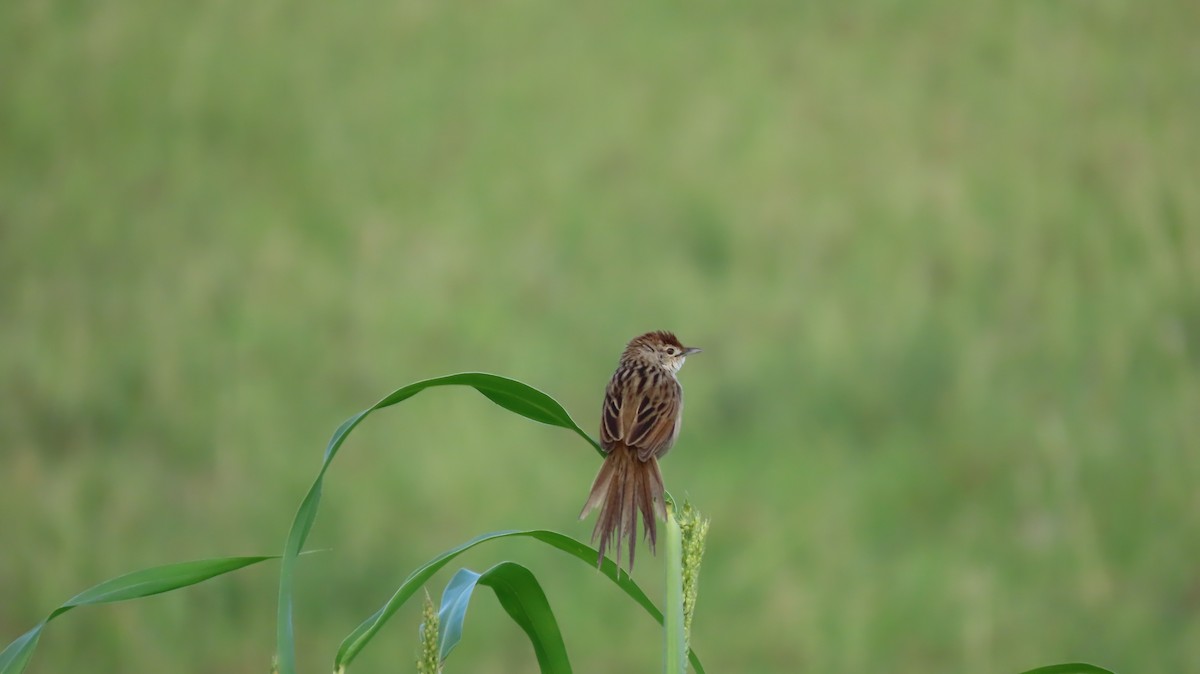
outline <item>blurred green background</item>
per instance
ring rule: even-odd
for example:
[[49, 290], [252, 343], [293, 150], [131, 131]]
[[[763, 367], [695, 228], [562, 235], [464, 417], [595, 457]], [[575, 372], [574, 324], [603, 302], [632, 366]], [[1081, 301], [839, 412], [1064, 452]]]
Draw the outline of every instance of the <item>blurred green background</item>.
[[[683, 436], [663, 466], [668, 486], [713, 518], [693, 642], [711, 672], [1007, 672], [1077, 658], [1132, 672], [1187, 671], [1200, 657], [1200, 4], [1168, 1], [860, 2], [380, 2], [342, 3], [18, 0], [0, 3], [0, 639], [12, 640], [64, 598], [101, 579], [152, 564], [215, 555], [277, 552], [333, 428], [398, 385], [462, 369], [505, 373], [552, 393], [590, 430], [597, 424], [601, 393], [626, 339], [662, 327], [705, 349], [680, 374], [689, 398]], [[441, 389], [369, 419], [334, 463], [311, 547], [332, 549], [302, 562], [296, 622], [303, 672], [326, 671], [338, 641], [385, 599], [413, 566], [462, 540], [499, 527], [548, 527], [586, 538], [592, 525], [575, 519], [599, 462], [578, 437], [507, 414], [472, 391]], [[266, 565], [183, 593], [70, 615], [49, 628], [31, 671], [266, 672], [273, 649], [276, 566]], [[523, 561], [543, 578], [579, 672], [657, 670], [661, 632], [599, 576], [557, 553], [515, 541], [465, 558], [476, 570], [504, 557]], [[447, 671], [508, 672], [534, 670], [532, 650], [491, 598], [483, 598]], [[414, 602], [356, 664], [359, 671], [411, 671], [419, 612]], [[658, 597], [660, 567], [643, 554], [634, 574]]]

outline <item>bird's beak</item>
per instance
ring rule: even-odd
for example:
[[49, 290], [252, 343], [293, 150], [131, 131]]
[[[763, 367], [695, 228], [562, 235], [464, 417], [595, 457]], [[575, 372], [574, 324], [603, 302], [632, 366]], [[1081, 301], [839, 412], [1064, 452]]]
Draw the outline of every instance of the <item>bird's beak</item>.
[[687, 356], [692, 354], [701, 352], [703, 350], [696, 347], [688, 347], [684, 349], [682, 356]]

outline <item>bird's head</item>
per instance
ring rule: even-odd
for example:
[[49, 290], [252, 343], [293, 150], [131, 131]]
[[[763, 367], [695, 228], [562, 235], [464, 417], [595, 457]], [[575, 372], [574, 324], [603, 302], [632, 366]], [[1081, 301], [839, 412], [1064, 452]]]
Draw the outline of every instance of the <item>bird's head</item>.
[[646, 333], [635, 338], [629, 342], [622, 356], [622, 360], [648, 364], [658, 366], [673, 373], [679, 371], [688, 356], [701, 351], [699, 348], [683, 346], [673, 333], [666, 331], [655, 331]]

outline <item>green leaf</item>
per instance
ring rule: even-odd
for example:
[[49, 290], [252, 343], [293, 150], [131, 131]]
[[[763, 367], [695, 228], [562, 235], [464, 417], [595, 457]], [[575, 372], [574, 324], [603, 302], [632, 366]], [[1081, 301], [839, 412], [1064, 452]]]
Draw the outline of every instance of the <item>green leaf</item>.
[[[374, 637], [390, 617], [438, 571], [460, 554], [484, 542], [512, 537], [525, 537], [534, 539], [562, 551], [586, 564], [591, 569], [595, 569], [599, 553], [596, 549], [560, 533], [546, 530], [507, 530], [484, 534], [444, 552], [412, 572], [384, 605], [362, 623], [343, 640], [335, 657], [334, 670], [347, 668], [362, 650]], [[609, 558], [604, 558], [599, 569], [600, 574], [612, 581], [659, 623], [663, 624], [663, 615], [636, 583]], [[704, 674], [704, 669], [694, 651], [689, 651], [689, 660], [697, 674]]]
[[458, 570], [443, 592], [439, 617], [441, 632], [439, 639], [441, 662], [445, 660], [461, 639], [467, 608], [476, 586], [491, 586], [505, 611], [528, 635], [533, 646], [542, 674], [570, 674], [572, 670], [560, 630], [545, 594], [532, 572], [521, 565], [511, 562], [502, 562], [481, 574], [465, 569]]
[[1086, 663], [1065, 663], [1040, 667], [1027, 671], [1021, 674], [1114, 674], [1112, 671], [1101, 667]]
[[139, 570], [101, 583], [82, 592], [66, 602], [56, 613], [78, 606], [116, 602], [155, 595], [191, 585], [265, 560], [279, 558], [275, 555], [269, 556], [218, 558], [185, 562]]
[[0, 654], [0, 674], [16, 674], [23, 671], [28, 663], [39, 640], [41, 632], [47, 621], [43, 621], [10, 644]]
[[444, 662], [461, 639], [466, 612], [474, 589], [482, 575], [464, 568], [457, 571], [443, 591], [438, 614], [439, 636], [439, 662]]
[[455, 385], [472, 387], [500, 406], [535, 421], [571, 430], [584, 439], [603, 457], [603, 451], [599, 444], [578, 426], [562, 406], [547, 394], [518, 381], [488, 373], [462, 373], [415, 382], [396, 390], [368, 409], [358, 413], [341, 424], [328, 442], [320, 470], [297, 510], [282, 555], [277, 613], [276, 660], [280, 674], [295, 674], [295, 650], [292, 618], [295, 568], [298, 556], [313, 526], [319, 507], [324, 476], [337, 452], [355, 427], [372, 412], [397, 404], [429, 388]]
[[687, 651], [684, 624], [682, 535], [680, 526], [676, 518], [674, 504], [667, 505], [667, 517], [665, 525], [664, 563], [666, 572], [665, 589], [665, 605], [666, 613], [664, 626], [665, 643], [664, 671], [668, 674], [686, 674], [686, 655]]
[[170, 591], [195, 584], [278, 556], [260, 556], [216, 558], [164, 565], [140, 570], [105, 581], [76, 595], [51, 612], [47, 618], [13, 642], [0, 653], [0, 674], [17, 674], [25, 668], [38, 642], [41, 632], [50, 621], [75, 607], [116, 602], [145, 597]]

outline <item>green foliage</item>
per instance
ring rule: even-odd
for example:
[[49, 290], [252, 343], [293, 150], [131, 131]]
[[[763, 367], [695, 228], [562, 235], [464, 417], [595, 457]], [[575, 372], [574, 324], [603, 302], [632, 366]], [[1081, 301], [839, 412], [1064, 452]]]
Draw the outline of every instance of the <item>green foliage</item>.
[[461, 639], [468, 605], [477, 586], [491, 587], [505, 611], [530, 638], [542, 674], [568, 674], [572, 671], [559, 627], [543, 591], [535, 576], [526, 568], [513, 562], [501, 562], [481, 574], [461, 568], [451, 579], [443, 592], [440, 615], [441, 632], [440, 645], [440, 660], [444, 661]]
[[[537, 579], [525, 566], [505, 561], [480, 574], [462, 568], [452, 577], [443, 594], [441, 610], [435, 618], [427, 595], [421, 634], [422, 655], [418, 660], [418, 671], [436, 672], [461, 639], [467, 608], [476, 585], [491, 586], [505, 611], [528, 635], [543, 674], [568, 674], [572, 671], [556, 618]], [[291, 592], [287, 551], [295, 550], [291, 560], [293, 567], [305, 538], [315, 521], [323, 479], [336, 453], [349, 434], [371, 412], [405, 400], [427, 388], [449, 385], [470, 385], [504, 408], [531, 419], [573, 430], [599, 449], [556, 401], [523, 383], [495, 375], [468, 373], [421, 381], [402, 388], [340, 425], [331, 440], [316, 480], [304, 498], [289, 535], [280, 576], [279, 643], [272, 671], [295, 671]], [[664, 533], [664, 562], [666, 570], [666, 613], [659, 612], [641, 589], [610, 558], [602, 558], [599, 569], [665, 627], [664, 663], [667, 674], [685, 674], [688, 659], [698, 674], [705, 674], [702, 665], [688, 646], [688, 632], [695, 601], [695, 584], [708, 525], [688, 504], [682, 513], [687, 531], [686, 538], [675, 512], [675, 503], [668, 498], [668, 515]], [[19, 674], [27, 665], [44, 626], [57, 616], [77, 606], [115, 602], [155, 595], [189, 586], [274, 557], [267, 556], [208, 559], [144, 569], [105, 581], [73, 597], [0, 653], [0, 674]], [[544, 530], [489, 532], [439, 555], [414, 571], [380, 609], [344, 639], [334, 662], [334, 672], [342, 673], [396, 611], [443, 566], [470, 549], [485, 542], [512, 537], [529, 537], [567, 553], [590, 566], [598, 551], [559, 533]], [[1040, 668], [1035, 674], [1107, 672], [1091, 665], [1073, 664]]]
[[[324, 476], [348, 434], [371, 412], [401, 402], [428, 388], [449, 385], [471, 385], [500, 406], [533, 420], [573, 430], [598, 450], [598, 445], [572, 421], [561, 405], [545, 394], [520, 382], [491, 374], [467, 373], [431, 379], [405, 386], [340, 425], [327, 447], [319, 474], [303, 500], [288, 537], [280, 575], [279, 641], [273, 669], [287, 673], [295, 671], [292, 619], [292, 573], [299, 551], [316, 518]], [[467, 606], [476, 584], [492, 587], [509, 616], [529, 635], [543, 672], [571, 672], [559, 629], [545, 595], [533, 574], [519, 564], [504, 562], [480, 574], [461, 569], [447, 586], [438, 620], [440, 624], [438, 662], [443, 662], [460, 639]], [[0, 654], [1, 674], [20, 672], [28, 660], [44, 623], [78, 604], [101, 603], [152, 595], [187, 586], [268, 558], [231, 558], [178, 564], [139, 571], [102, 583], [72, 599]], [[467, 550], [487, 541], [511, 537], [530, 537], [565, 552], [591, 566], [599, 551], [553, 531], [532, 530], [492, 532], [478, 537], [444, 553], [414, 571], [387, 603], [344, 640], [334, 663], [334, 671], [343, 672], [397, 610], [442, 567]], [[609, 559], [603, 559], [600, 570], [661, 623], [664, 619], [637, 585]], [[698, 674], [704, 672], [695, 654], [688, 652]], [[672, 594], [679, 602], [680, 582]], [[673, 623], [682, 631], [681, 614]], [[682, 560], [674, 558], [676, 576]], [[679, 526], [672, 524], [677, 540]]]
[[[325, 475], [333, 459], [348, 436], [371, 412], [397, 404], [429, 388], [456, 385], [470, 386], [500, 406], [535, 421], [572, 430], [585, 439], [599, 452], [600, 448], [571, 418], [559, 403], [540, 391], [520, 382], [495, 375], [480, 373], [462, 373], [416, 382], [396, 390], [371, 407], [355, 415], [341, 424], [330, 439], [318, 474], [301, 503], [289, 532], [281, 564], [279, 599], [277, 614], [277, 642], [276, 659], [281, 673], [290, 674], [296, 672], [294, 636], [292, 622], [295, 563], [316, 519]], [[343, 664], [340, 650], [337, 666], [348, 665], [359, 647], [351, 649]]]
[[[542, 530], [517, 530], [493, 532], [481, 535], [445, 552], [414, 570], [383, 606], [362, 623], [341, 642], [334, 663], [334, 669], [347, 668], [405, 602], [439, 570], [455, 558], [482, 543], [507, 538], [530, 538], [563, 552], [595, 569], [598, 550], [557, 532]], [[613, 582], [659, 624], [665, 623], [663, 614], [629, 575], [620, 569], [612, 559], [606, 557], [599, 566], [599, 573]], [[694, 652], [689, 651], [688, 658], [698, 674], [704, 674], [704, 669]]]
[[107, 580], [76, 595], [51, 612], [43, 621], [13, 642], [0, 653], [0, 674], [18, 674], [23, 671], [33, 654], [45, 626], [52, 620], [76, 607], [111, 603], [146, 597], [190, 586], [279, 556], [256, 556], [206, 559], [165, 565], [143, 569]]

